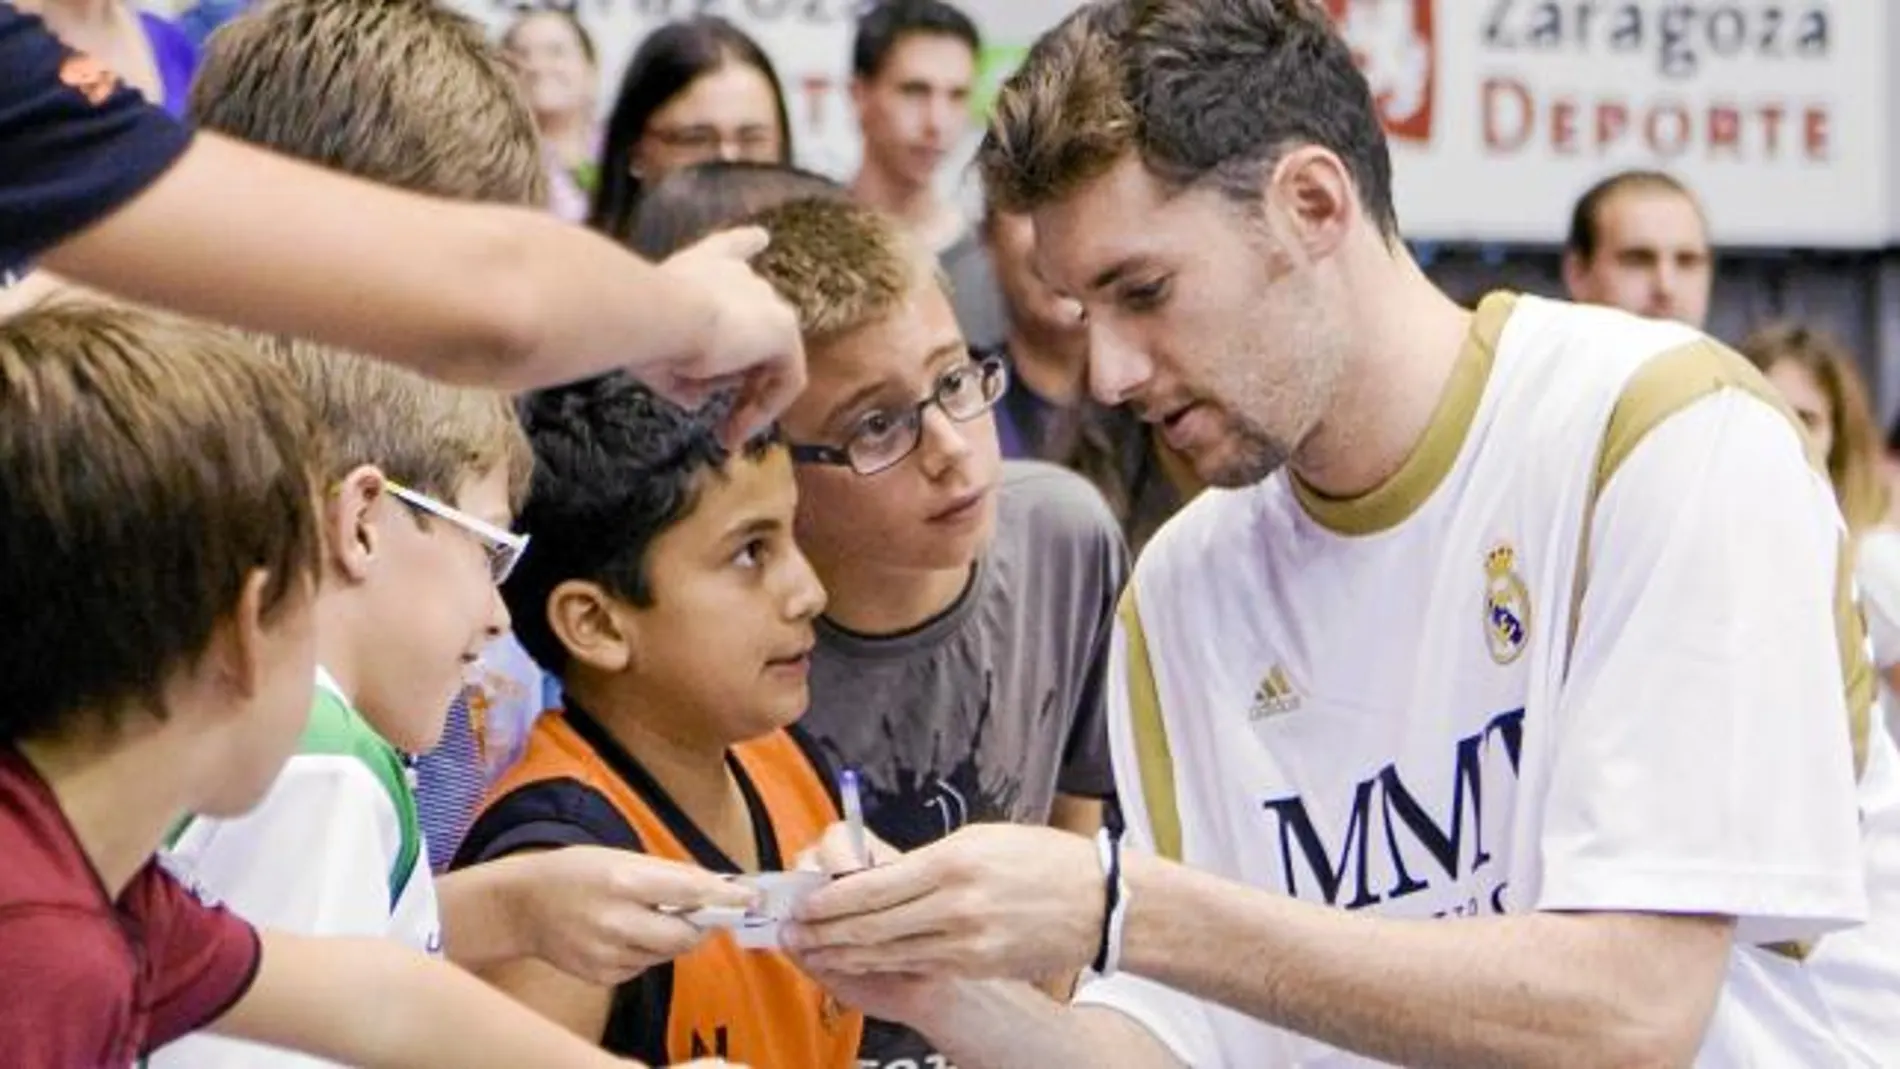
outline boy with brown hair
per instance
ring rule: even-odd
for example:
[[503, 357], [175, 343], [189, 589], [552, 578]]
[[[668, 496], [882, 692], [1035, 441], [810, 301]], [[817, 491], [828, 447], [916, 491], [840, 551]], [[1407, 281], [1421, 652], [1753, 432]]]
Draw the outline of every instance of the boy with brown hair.
[[[960, 330], [934, 257], [892, 221], [864, 205], [820, 198], [785, 203], [756, 217], [773, 238], [754, 265], [797, 309], [810, 361], [810, 384], [781, 420], [797, 466], [799, 542], [830, 593], [830, 607], [816, 625], [811, 708], [803, 723], [832, 763], [861, 769], [866, 821], [877, 836], [907, 851], [937, 841], [969, 823], [1042, 824], [1093, 836], [1114, 786], [1104, 730], [1105, 672], [1115, 601], [1128, 568], [1118, 527], [1095, 489], [1074, 473], [1043, 463], [1002, 460], [992, 408], [1007, 387], [1003, 362], [973, 356]], [[939, 1056], [923, 1038], [894, 1024], [869, 1022], [860, 1065], [934, 1064]]]
[[295, 389], [235, 334], [138, 310], [65, 301], [0, 324], [0, 604], [32, 608], [0, 617], [0, 922], [0, 1047], [12, 1067], [126, 1066], [155, 1046], [200, 1027], [363, 1065], [603, 1066], [615, 1063], [445, 965], [378, 940], [314, 940], [259, 932], [224, 909], [196, 901], [152, 857], [166, 829], [186, 813], [241, 814], [263, 795], [307, 722], [316, 639], [321, 434]]
[[540, 205], [546, 200], [546, 179], [537, 130], [506, 59], [474, 21], [434, 0], [267, 0], [224, 25], [209, 40], [189, 98], [189, 115], [200, 127], [388, 185], [463, 201]]
[[[302, 746], [263, 805], [239, 820], [197, 820], [178, 835], [172, 853], [182, 868], [250, 920], [313, 934], [379, 934], [474, 967], [535, 953], [577, 970], [627, 970], [694, 945], [700, 933], [651, 906], [741, 902], [747, 898], [706, 873], [601, 851], [517, 859], [444, 882], [439, 902], [418, 817], [411, 756], [434, 748], [470, 665], [509, 622], [496, 589], [527, 543], [507, 530], [526, 486], [532, 458], [508, 402], [500, 394], [445, 386], [390, 366], [304, 342], [266, 341], [265, 348], [292, 374], [332, 437], [324, 520], [327, 538], [319, 696]], [[210, 126], [391, 183], [466, 198], [527, 203], [541, 196], [544, 182], [531, 121], [504, 64], [472, 22], [429, 1], [275, 0], [230, 22], [213, 37], [191, 101], [195, 116]], [[267, 1063], [273, 1056], [204, 1037], [162, 1052], [155, 1067]]]

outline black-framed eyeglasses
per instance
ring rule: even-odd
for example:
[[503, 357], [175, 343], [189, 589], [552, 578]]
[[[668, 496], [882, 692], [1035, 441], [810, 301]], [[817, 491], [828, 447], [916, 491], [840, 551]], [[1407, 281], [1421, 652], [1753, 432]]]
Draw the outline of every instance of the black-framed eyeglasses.
[[855, 420], [842, 446], [791, 443], [790, 454], [796, 462], [846, 467], [861, 475], [872, 475], [891, 468], [913, 453], [921, 441], [924, 413], [935, 404], [954, 422], [969, 422], [991, 409], [1008, 387], [1008, 370], [1002, 359], [994, 356], [958, 365], [941, 375], [928, 398], [902, 409], [879, 409], [864, 413]]

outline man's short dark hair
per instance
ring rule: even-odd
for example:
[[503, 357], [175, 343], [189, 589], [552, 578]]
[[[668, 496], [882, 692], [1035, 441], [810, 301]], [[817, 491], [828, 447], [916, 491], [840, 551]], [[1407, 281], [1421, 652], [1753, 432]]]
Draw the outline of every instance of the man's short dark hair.
[[649, 189], [638, 205], [630, 243], [634, 250], [649, 259], [660, 260], [716, 231], [732, 227], [761, 212], [792, 201], [810, 198], [848, 199], [850, 193], [836, 181], [787, 164], [719, 160], [698, 164], [672, 172]]
[[309, 601], [323, 546], [317, 518], [322, 440], [312, 414], [289, 379], [233, 331], [133, 308], [57, 299], [0, 324], [0, 619], [0, 745], [116, 725], [142, 713], [164, 717], [164, 695], [175, 674], [197, 665], [219, 627], [231, 618], [255, 569], [269, 573], [263, 608], [269, 617]]
[[1586, 263], [1594, 258], [1600, 243], [1600, 224], [1603, 207], [1620, 192], [1648, 190], [1678, 194], [1699, 207], [1699, 202], [1691, 190], [1675, 177], [1661, 171], [1634, 169], [1610, 175], [1590, 187], [1574, 205], [1564, 250]]
[[973, 53], [981, 53], [981, 38], [974, 21], [961, 10], [942, 0], [877, 0], [859, 17], [853, 47], [853, 74], [859, 78], [872, 79], [878, 75], [892, 51], [907, 37], [926, 35], [953, 37], [965, 43]]
[[[695, 412], [675, 406], [623, 372], [530, 395], [522, 404], [522, 418], [536, 458], [530, 493], [516, 526], [534, 541], [503, 589], [517, 639], [544, 670], [560, 675], [567, 666], [569, 654], [547, 621], [547, 601], [557, 585], [572, 580], [591, 581], [636, 606], [652, 606], [655, 593], [645, 563], [654, 540], [689, 516], [703, 487], [702, 473], [723, 471], [731, 456], [716, 433], [733, 402], [730, 397], [717, 398]], [[779, 441], [775, 428], [747, 442], [743, 454], [756, 459]]]
[[978, 160], [987, 191], [1004, 210], [1027, 211], [1066, 198], [1133, 152], [1159, 180], [1178, 190], [1208, 180], [1242, 202], [1257, 202], [1263, 178], [1289, 149], [1306, 143], [1326, 148], [1340, 157], [1357, 188], [1360, 203], [1389, 242], [1398, 238], [1388, 145], [1369, 86], [1323, 4], [1315, 0], [1199, 0], [1193, 3], [1099, 0], [1077, 10], [1038, 41], [1000, 93]]

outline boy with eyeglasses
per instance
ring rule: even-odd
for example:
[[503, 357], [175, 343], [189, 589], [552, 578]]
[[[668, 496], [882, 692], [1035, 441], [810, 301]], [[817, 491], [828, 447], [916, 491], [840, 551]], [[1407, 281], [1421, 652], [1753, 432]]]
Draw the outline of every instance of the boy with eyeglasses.
[[[1008, 384], [1001, 362], [973, 360], [952, 310], [940, 270], [928, 251], [873, 209], [834, 200], [807, 198], [759, 214], [773, 241], [753, 264], [799, 311], [811, 381], [781, 422], [797, 465], [799, 542], [830, 593], [830, 607], [816, 625], [811, 708], [803, 723], [832, 763], [861, 769], [866, 820], [873, 833], [904, 850], [922, 846], [974, 821], [1049, 824], [1093, 836], [1113, 787], [1103, 722], [1104, 672], [1115, 600], [1128, 570], [1117, 526], [1096, 491], [1080, 477], [1051, 465], [1002, 461], [991, 409]], [[893, 1025], [868, 1021], [860, 1065], [941, 1064], [923, 1038]]]
[[[410, 757], [434, 747], [451, 703], [485, 644], [510, 622], [497, 589], [528, 543], [507, 531], [531, 469], [531, 456], [505, 396], [444, 386], [388, 365], [299, 341], [259, 342], [268, 358], [287, 372], [325, 427], [322, 574], [316, 609], [319, 671], [311, 715], [297, 749], [256, 810], [232, 819], [195, 818], [176, 832], [167, 857], [180, 876], [256, 923], [309, 934], [386, 936], [424, 953], [441, 953], [442, 927], [415, 806]], [[244, 1047], [205, 1036], [163, 1050], [154, 1065], [203, 1066], [227, 1056], [244, 1065]]]

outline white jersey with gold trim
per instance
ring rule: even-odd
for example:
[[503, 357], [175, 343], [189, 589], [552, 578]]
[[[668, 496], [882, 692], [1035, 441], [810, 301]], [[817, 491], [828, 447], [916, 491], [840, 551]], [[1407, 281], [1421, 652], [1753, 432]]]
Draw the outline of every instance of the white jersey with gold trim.
[[[1545, 910], [1725, 914], [1738, 919], [1731, 965], [1698, 1066], [1900, 1065], [1900, 957], [1891, 916], [1868, 926], [1870, 863], [1895, 867], [1895, 750], [1885, 731], [1869, 730], [1874, 684], [1829, 485], [1808, 467], [1798, 429], [1765, 382], [1736, 355], [1686, 327], [1528, 297], [1487, 298], [1426, 436], [1392, 480], [1353, 501], [1323, 499], [1283, 472], [1248, 490], [1205, 493], [1150, 543], [1124, 600], [1110, 700], [1113, 760], [1134, 843], [1244, 884], [1334, 907], [1398, 918], [1458, 918]], [[1077, 1001], [1114, 1008], [1144, 1023], [1189, 1066], [1352, 1066], [1376, 1064], [1124, 974], [1088, 985]]]

